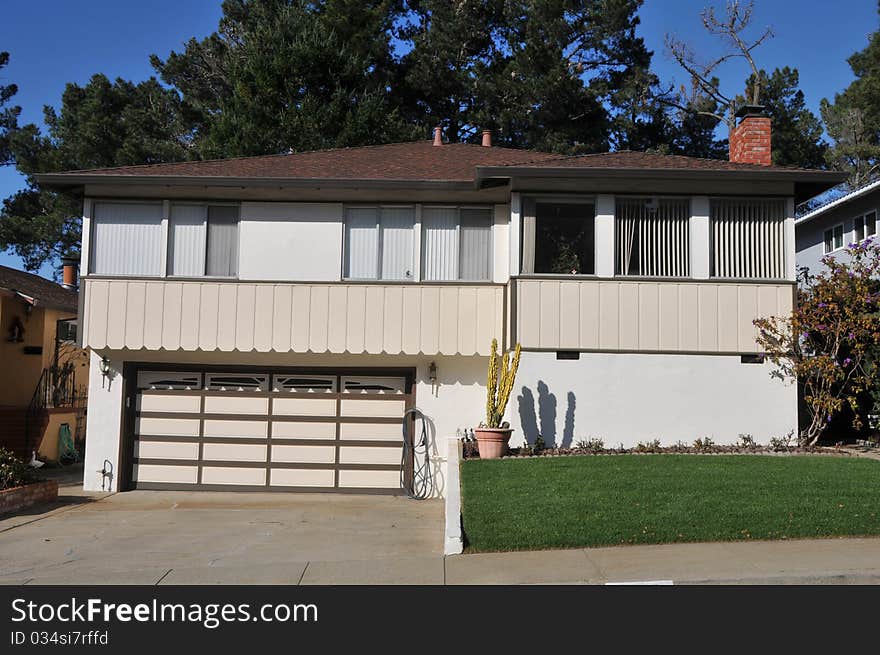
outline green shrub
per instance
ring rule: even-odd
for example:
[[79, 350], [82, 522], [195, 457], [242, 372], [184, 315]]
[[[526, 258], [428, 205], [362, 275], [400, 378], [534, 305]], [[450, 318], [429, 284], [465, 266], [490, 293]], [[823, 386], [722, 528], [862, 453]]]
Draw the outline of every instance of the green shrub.
[[18, 458], [9, 450], [0, 447], [0, 490], [21, 486], [37, 481], [37, 477], [36, 470], [30, 467], [22, 460]]

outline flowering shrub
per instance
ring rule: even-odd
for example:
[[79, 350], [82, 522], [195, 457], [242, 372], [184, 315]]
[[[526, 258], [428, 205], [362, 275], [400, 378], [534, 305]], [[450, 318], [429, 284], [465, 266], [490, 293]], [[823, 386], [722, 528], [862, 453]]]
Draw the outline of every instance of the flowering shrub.
[[757, 341], [776, 368], [774, 375], [802, 386], [805, 405], [809, 413], [810, 423], [800, 432], [799, 441], [805, 447], [815, 445], [830, 421], [845, 405], [853, 409], [855, 429], [861, 428], [859, 398], [873, 388], [873, 357], [880, 343], [880, 294], [877, 277], [880, 266], [880, 246], [870, 239], [849, 245], [843, 255], [823, 257], [824, 269], [813, 277], [804, 269], [800, 272], [797, 305], [790, 316], [762, 318], [755, 321], [758, 332]]
[[37, 480], [35, 469], [28, 467], [26, 463], [17, 457], [10, 451], [0, 447], [0, 490], [3, 490], [28, 484]]

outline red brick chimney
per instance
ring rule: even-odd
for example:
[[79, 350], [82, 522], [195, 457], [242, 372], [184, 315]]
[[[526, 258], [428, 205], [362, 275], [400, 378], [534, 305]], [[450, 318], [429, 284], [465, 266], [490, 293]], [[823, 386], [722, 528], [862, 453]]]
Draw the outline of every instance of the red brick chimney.
[[729, 158], [731, 162], [755, 164], [765, 166], [772, 165], [771, 140], [771, 120], [763, 111], [763, 106], [745, 105], [736, 112], [738, 123], [731, 131], [729, 138]]
[[77, 274], [78, 258], [64, 256], [61, 261], [62, 265], [62, 286], [67, 289], [72, 290], [76, 290], [77, 286]]
[[442, 135], [442, 129], [439, 125], [433, 129], [433, 146], [443, 146]]
[[484, 147], [492, 147], [492, 134], [491, 130], [486, 129], [482, 131], [482, 138], [481, 145]]

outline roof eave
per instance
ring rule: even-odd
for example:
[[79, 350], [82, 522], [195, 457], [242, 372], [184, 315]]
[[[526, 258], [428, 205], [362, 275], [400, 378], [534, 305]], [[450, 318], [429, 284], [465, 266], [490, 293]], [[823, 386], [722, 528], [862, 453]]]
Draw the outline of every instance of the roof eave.
[[833, 209], [844, 205], [863, 196], [880, 187], [880, 180], [877, 180], [856, 190], [846, 194], [808, 213], [797, 219], [796, 224], [800, 225], [811, 221]]
[[473, 182], [469, 180], [449, 179], [432, 179], [428, 180], [408, 179], [354, 179], [332, 178], [289, 178], [234, 176], [124, 175], [77, 173], [46, 173], [35, 175], [36, 181], [45, 186], [60, 188], [80, 187], [90, 184], [125, 184], [151, 186], [247, 187], [270, 188], [362, 188], [385, 189], [421, 189], [473, 190]]
[[795, 184], [797, 198], [810, 198], [846, 180], [846, 174], [834, 171], [790, 170], [710, 170], [688, 169], [585, 167], [519, 167], [477, 166], [476, 183], [479, 188], [492, 180], [520, 178], [525, 179], [558, 178], [571, 179], [621, 178], [660, 179], [690, 179], [702, 181], [710, 180], [769, 181], [790, 182]]

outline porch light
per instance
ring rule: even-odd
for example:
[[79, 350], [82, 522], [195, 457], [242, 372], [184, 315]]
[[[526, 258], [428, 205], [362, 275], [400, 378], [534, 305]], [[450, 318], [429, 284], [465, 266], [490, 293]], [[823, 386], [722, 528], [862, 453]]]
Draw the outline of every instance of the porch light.
[[102, 377], [102, 388], [104, 388], [104, 382], [111, 378], [112, 371], [109, 360], [105, 355], [100, 360], [99, 367]]
[[429, 366], [428, 373], [429, 380], [432, 385], [436, 384], [437, 376], [437, 368], [436, 363], [432, 361]]

